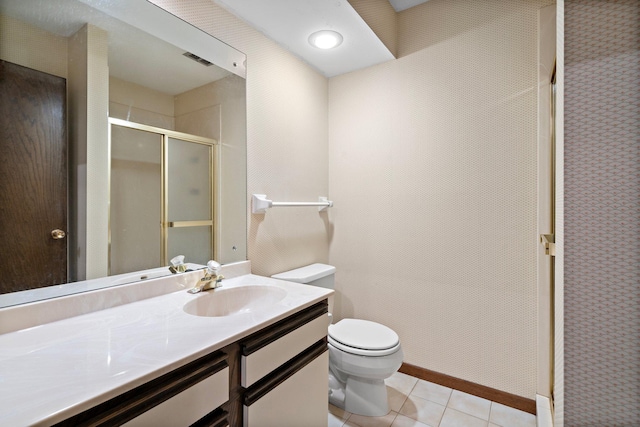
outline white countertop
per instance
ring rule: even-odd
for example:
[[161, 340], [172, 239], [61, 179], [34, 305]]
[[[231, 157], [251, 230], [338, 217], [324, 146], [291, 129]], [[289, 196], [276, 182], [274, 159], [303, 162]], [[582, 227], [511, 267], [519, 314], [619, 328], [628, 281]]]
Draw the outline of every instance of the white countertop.
[[[171, 277], [171, 274], [166, 266], [141, 271], [110, 276], [88, 280], [49, 286], [3, 294], [0, 294], [0, 308], [9, 307], [27, 303], [65, 296], [102, 289], [118, 285], [128, 284], [145, 280], [162, 277]], [[203, 268], [206, 266], [191, 263], [187, 263], [187, 268], [194, 270]]]
[[47, 425], [61, 421], [218, 349], [328, 297], [334, 291], [252, 275], [244, 275], [223, 281], [224, 289], [249, 285], [272, 285], [284, 289], [287, 293], [284, 299], [254, 311], [223, 317], [203, 317], [190, 315], [183, 311], [184, 304], [204, 294], [190, 294], [183, 290], [165, 294], [0, 335], [0, 426]]

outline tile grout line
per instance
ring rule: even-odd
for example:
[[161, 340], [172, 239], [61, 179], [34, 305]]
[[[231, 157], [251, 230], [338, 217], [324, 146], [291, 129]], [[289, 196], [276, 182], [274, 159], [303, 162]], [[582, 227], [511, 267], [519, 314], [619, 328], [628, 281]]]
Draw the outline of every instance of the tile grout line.
[[418, 379], [416, 379], [416, 380], [410, 391], [407, 393], [398, 410], [398, 414], [400, 414], [401, 409], [403, 408], [409, 398], [412, 394], [417, 385], [420, 380]]
[[[493, 406], [495, 402], [491, 401], [490, 406], [489, 417], [488, 422], [490, 425], [491, 421], [491, 417], [493, 409]], [[497, 423], [496, 425], [498, 425]]]
[[396, 419], [400, 413], [398, 412], [396, 412], [396, 414], [391, 422], [390, 426], [392, 426], [394, 423]]

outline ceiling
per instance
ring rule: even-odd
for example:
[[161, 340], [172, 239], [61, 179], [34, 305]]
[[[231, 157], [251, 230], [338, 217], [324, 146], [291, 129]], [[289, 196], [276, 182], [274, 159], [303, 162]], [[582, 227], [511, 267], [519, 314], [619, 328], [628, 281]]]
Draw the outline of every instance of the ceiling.
[[[218, 67], [205, 67], [183, 56], [184, 50], [163, 41], [87, 5], [88, 0], [58, 0], [54, 2], [47, 0], [30, 0], [10, 1], [0, 0], [0, 9], [1, 13], [60, 36], [68, 37], [76, 32], [86, 23], [90, 23], [108, 32], [109, 54], [109, 70], [111, 76], [125, 80], [169, 94], [179, 94], [227, 76], [229, 72]], [[101, 2], [108, 6], [109, 2]], [[92, 3], [100, 3], [96, 0]]]
[[[303, 60], [327, 77], [331, 77], [364, 68], [394, 59], [393, 55], [346, 0], [212, 0]], [[136, 46], [132, 41], [137, 40], [142, 41], [145, 37], [132, 34], [120, 28], [115, 32], [109, 20], [79, 2], [99, 2], [99, 0], [59, 0], [54, 3], [38, 0], [0, 1], [3, 12], [27, 22], [33, 11], [39, 11], [36, 15], [44, 19], [49, 31], [66, 36], [74, 32], [85, 22], [91, 22], [110, 32], [110, 67], [114, 75], [127, 80], [163, 89], [170, 93], [181, 93], [197, 84], [223, 77], [225, 73], [211, 79], [210, 71], [194, 65], [192, 61], [180, 59], [182, 52], [176, 51], [161, 52], [162, 46], [151, 48], [149, 39]], [[328, 51], [316, 48], [307, 43], [310, 33], [324, 29], [330, 29], [340, 32], [345, 41], [337, 48]], [[140, 73], [140, 77], [130, 74], [136, 69], [130, 64], [157, 63], [154, 68], [164, 73]], [[428, 0], [389, 0], [396, 11], [404, 10]], [[191, 73], [202, 72], [202, 79], [192, 83], [187, 79], [163, 77], [180, 75], [183, 71], [177, 68], [182, 65]], [[182, 86], [172, 87], [170, 82], [183, 82]], [[116, 47], [120, 53], [116, 55], [111, 54]], [[166, 62], [165, 58], [177, 58]]]
[[424, 3], [429, 0], [389, 0], [394, 9], [398, 12], [402, 11], [417, 5], [420, 4]]
[[[327, 77], [331, 77], [364, 68], [393, 59], [393, 55], [346, 0], [212, 0], [309, 64]], [[308, 42], [308, 38], [311, 33], [326, 29], [334, 30], [342, 34], [344, 41], [339, 47], [329, 50], [324, 50], [313, 47]], [[428, 0], [389, 0], [396, 11], [404, 10]]]

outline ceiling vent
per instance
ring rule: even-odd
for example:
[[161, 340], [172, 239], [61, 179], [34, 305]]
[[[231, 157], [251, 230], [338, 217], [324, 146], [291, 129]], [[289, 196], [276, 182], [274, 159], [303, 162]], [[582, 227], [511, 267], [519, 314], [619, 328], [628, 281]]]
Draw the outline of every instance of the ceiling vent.
[[197, 62], [202, 65], [207, 66], [207, 67], [213, 65], [213, 63], [206, 60], [194, 54], [189, 52], [185, 52], [183, 55]]

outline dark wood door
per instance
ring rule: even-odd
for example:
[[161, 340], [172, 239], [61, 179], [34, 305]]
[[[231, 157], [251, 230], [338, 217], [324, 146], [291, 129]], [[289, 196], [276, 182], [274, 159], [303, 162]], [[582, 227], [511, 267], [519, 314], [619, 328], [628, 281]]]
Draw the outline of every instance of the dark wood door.
[[54, 239], [52, 230], [67, 230], [67, 182], [66, 80], [61, 78], [0, 60], [0, 292], [5, 293], [67, 282], [67, 238]]

